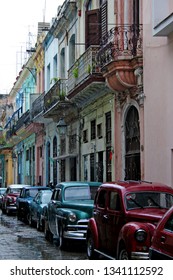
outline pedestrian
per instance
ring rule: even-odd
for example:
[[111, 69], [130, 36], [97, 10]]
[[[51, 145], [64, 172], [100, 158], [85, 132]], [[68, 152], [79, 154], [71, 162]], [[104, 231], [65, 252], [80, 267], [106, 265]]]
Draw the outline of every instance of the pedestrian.
[[52, 181], [50, 181], [48, 185], [49, 188], [54, 189], [54, 186]]

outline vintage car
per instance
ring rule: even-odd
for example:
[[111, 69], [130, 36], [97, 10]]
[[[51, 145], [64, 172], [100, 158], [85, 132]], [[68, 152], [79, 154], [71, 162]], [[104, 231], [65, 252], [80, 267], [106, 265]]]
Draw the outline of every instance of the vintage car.
[[94, 195], [97, 189], [101, 183], [95, 182], [60, 182], [53, 191], [51, 199], [47, 206], [43, 209], [44, 223], [45, 225], [44, 230], [45, 238], [49, 240], [54, 237], [58, 240], [61, 249], [67, 246], [67, 241], [72, 240], [86, 240], [86, 234], [87, 226], [89, 218], [93, 215], [93, 211]]
[[35, 197], [33, 199], [30, 203], [29, 208], [29, 225], [32, 226], [36, 224], [37, 230], [43, 230], [44, 228], [44, 222], [42, 214], [43, 209], [49, 202], [51, 198], [52, 194], [52, 190], [48, 189], [49, 190], [39, 190]]
[[6, 192], [6, 188], [0, 188], [0, 208], [2, 208], [2, 198], [5, 192]]
[[153, 260], [173, 260], [173, 207], [171, 207], [162, 218], [158, 224], [155, 230], [153, 235], [152, 240], [151, 246], [149, 250], [149, 258]]
[[12, 184], [14, 185], [9, 185], [6, 189], [6, 191], [3, 196], [2, 199], [2, 203], [1, 208], [3, 213], [9, 214], [12, 213], [16, 213], [17, 209], [16, 204], [16, 200], [17, 198], [20, 194], [21, 189], [25, 186], [27, 186], [28, 185], [16, 184]]
[[23, 221], [27, 223], [29, 222], [29, 205], [37, 193], [39, 191], [37, 190], [50, 189], [45, 186], [27, 186], [22, 188], [19, 195], [16, 200], [17, 213], [17, 217], [18, 219]]
[[87, 232], [87, 255], [89, 259], [93, 259], [98, 258], [98, 255], [103, 255], [111, 259], [118, 259], [122, 260], [127, 259], [139, 259], [144, 260], [149, 259], [149, 248], [151, 244], [151, 240], [156, 226], [165, 213], [173, 204], [173, 189], [165, 185], [151, 182], [121, 181], [102, 184], [98, 190], [96, 195], [94, 204], [93, 217], [89, 220]]

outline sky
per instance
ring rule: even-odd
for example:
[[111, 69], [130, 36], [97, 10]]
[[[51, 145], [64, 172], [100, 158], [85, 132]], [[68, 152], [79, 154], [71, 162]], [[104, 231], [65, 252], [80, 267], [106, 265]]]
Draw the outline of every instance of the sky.
[[24, 61], [26, 62], [27, 56], [26, 49], [35, 45], [37, 37], [37, 32], [38, 22], [51, 22], [52, 18], [57, 16], [57, 10], [58, 6], [63, 4], [64, 0], [28, 0], [30, 1], [22, 0], [4, 0], [0, 5], [0, 34], [1, 38], [0, 51], [0, 94], [8, 94], [12, 88], [18, 74]]

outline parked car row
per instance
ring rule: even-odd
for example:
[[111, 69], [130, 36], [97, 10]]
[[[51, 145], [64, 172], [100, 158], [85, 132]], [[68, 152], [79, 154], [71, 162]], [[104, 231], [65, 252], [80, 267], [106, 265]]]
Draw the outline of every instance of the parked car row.
[[[60, 182], [53, 191], [46, 187], [36, 187], [26, 186], [22, 188], [17, 198], [17, 217], [31, 226], [36, 226], [38, 230], [42, 230], [46, 239], [51, 241], [55, 239], [59, 242], [60, 249], [67, 248], [68, 244], [74, 240], [82, 240], [86, 242], [87, 252], [88, 259], [97, 259], [101, 254], [107, 258], [124, 260], [129, 259], [139, 259], [143, 260], [152, 259], [173, 259], [173, 189], [165, 185], [149, 182], [121, 181], [103, 184], [96, 182]], [[27, 202], [25, 209], [23, 202]]]

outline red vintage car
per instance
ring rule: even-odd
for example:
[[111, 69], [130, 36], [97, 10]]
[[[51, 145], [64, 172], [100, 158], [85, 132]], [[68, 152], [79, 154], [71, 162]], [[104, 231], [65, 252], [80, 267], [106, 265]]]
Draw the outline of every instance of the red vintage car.
[[93, 216], [89, 221], [87, 232], [87, 254], [89, 259], [93, 259], [97, 258], [99, 253], [111, 259], [118, 259], [122, 260], [127, 259], [139, 259], [144, 260], [149, 259], [149, 249], [151, 245], [151, 241], [156, 225], [163, 216], [173, 204], [173, 189], [165, 185], [151, 182], [120, 181], [102, 184], [98, 190], [95, 198]]
[[11, 213], [15, 213], [17, 210], [16, 203], [16, 199], [19, 195], [20, 194], [20, 190], [25, 186], [27, 186], [28, 185], [17, 184], [13, 184], [8, 186], [5, 193], [4, 194], [2, 198], [1, 208], [3, 213], [9, 214]]
[[173, 259], [173, 207], [171, 207], [166, 213], [160, 221], [157, 226], [152, 238], [152, 243], [149, 252], [150, 259], [155, 260], [169, 260]]

